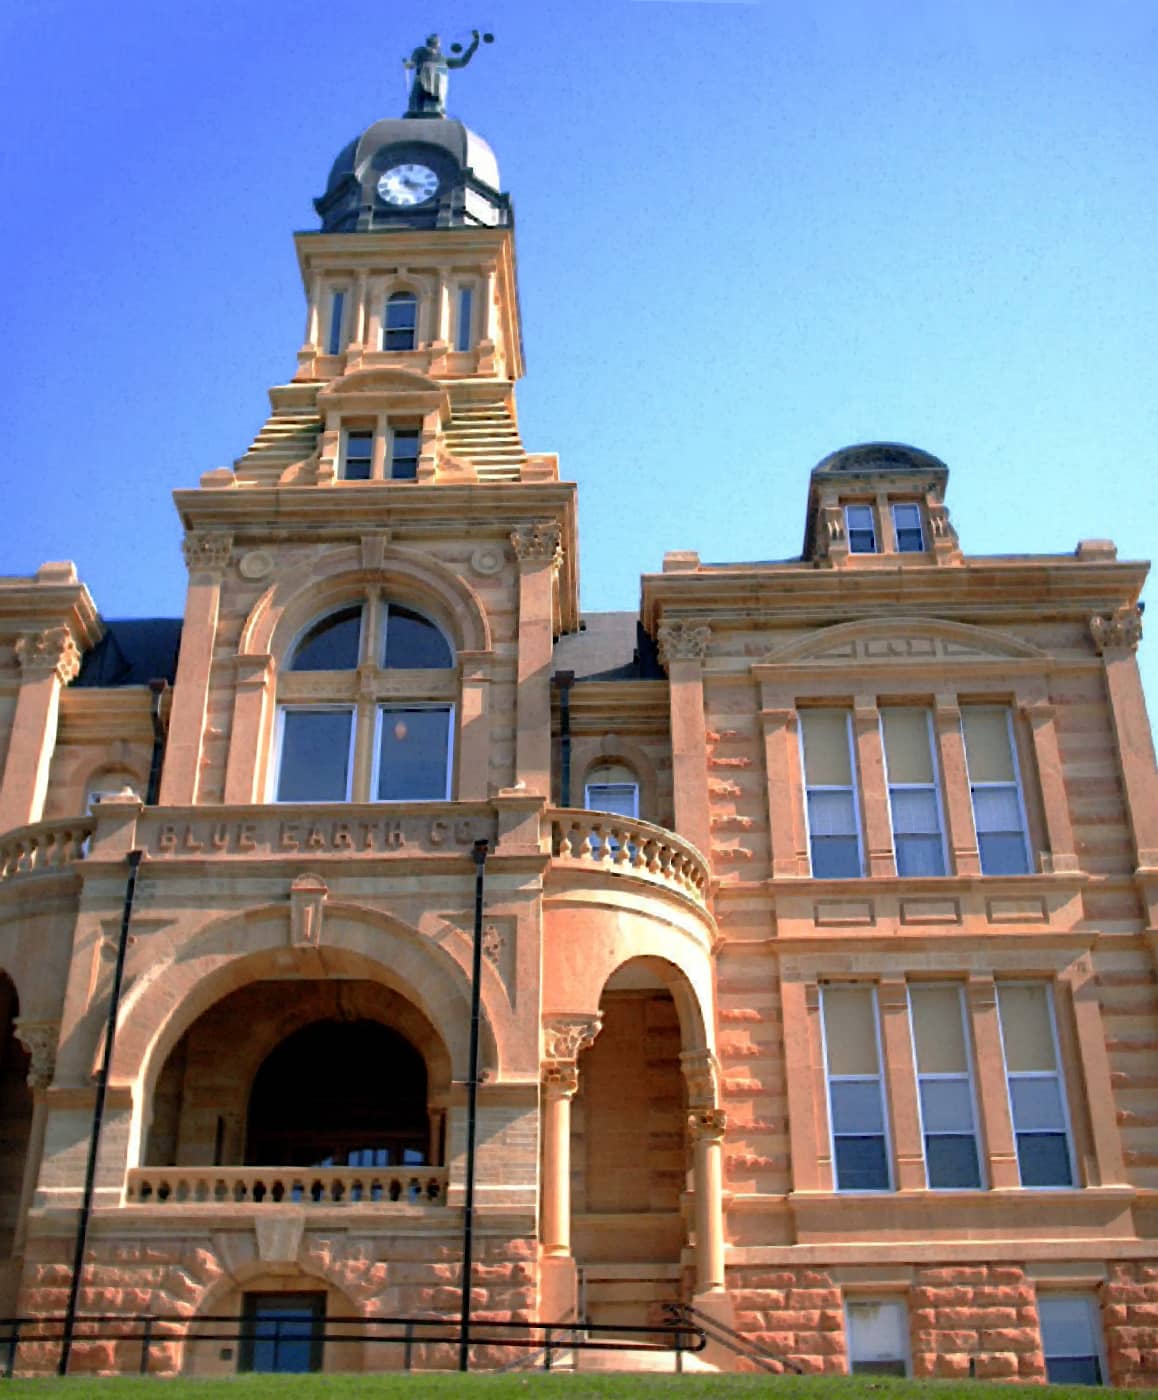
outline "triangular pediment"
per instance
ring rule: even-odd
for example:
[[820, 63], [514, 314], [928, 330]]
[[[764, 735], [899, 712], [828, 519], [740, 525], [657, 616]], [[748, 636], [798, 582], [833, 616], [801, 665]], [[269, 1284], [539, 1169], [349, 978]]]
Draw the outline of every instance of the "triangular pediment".
[[918, 617], [844, 623], [820, 629], [766, 655], [766, 664], [878, 664], [882, 663], [969, 662], [1018, 659], [1044, 660], [1045, 653], [1021, 639], [972, 625]]

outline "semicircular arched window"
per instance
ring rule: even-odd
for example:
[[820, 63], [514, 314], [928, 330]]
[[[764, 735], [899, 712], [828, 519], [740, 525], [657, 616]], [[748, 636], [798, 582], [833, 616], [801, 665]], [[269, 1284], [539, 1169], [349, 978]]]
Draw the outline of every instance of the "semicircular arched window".
[[371, 802], [447, 800], [451, 792], [454, 716], [458, 680], [452, 646], [436, 624], [415, 610], [376, 595], [333, 610], [308, 625], [291, 648], [278, 682], [278, 716], [269, 798], [277, 802]]

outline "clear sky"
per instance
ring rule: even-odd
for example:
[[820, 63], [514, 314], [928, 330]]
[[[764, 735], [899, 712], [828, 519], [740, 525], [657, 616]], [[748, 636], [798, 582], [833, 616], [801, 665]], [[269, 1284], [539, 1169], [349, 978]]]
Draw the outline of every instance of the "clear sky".
[[[404, 110], [403, 56], [434, 27], [450, 42], [477, 26], [497, 36], [451, 84], [451, 110], [491, 141], [514, 199], [528, 374], [519, 394], [524, 441], [532, 451], [559, 451], [564, 476], [579, 483], [584, 608], [634, 608], [640, 572], [659, 569], [665, 549], [696, 548], [706, 560], [788, 557], [800, 549], [808, 470], [828, 451], [857, 441], [898, 438], [934, 452], [951, 466], [948, 501], [967, 552], [1068, 552], [1080, 537], [1113, 537], [1123, 558], [1150, 558], [1158, 503], [1154, 446], [1158, 438], [1158, 7], [1150, 0], [812, 0], [448, 0], [440, 5], [362, 0], [118, 0], [14, 0], [0, 10], [0, 125], [8, 387], [0, 570], [28, 574], [46, 559], [74, 558], [105, 616], [180, 615], [185, 578], [170, 491], [241, 455], [263, 420], [268, 386], [292, 376], [305, 315], [290, 232], [317, 227], [312, 203], [340, 146], [377, 118]], [[1153, 706], [1158, 697], [1158, 640], [1141, 649]]]

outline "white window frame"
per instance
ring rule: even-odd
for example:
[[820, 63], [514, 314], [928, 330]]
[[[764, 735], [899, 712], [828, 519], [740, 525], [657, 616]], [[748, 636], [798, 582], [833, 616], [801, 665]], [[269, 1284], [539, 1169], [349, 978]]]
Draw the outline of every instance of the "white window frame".
[[[455, 742], [455, 706], [453, 702], [427, 701], [409, 701], [401, 697], [392, 697], [375, 702], [374, 732], [369, 801], [381, 805], [395, 805], [414, 802], [435, 801], [449, 801], [452, 793]], [[440, 798], [418, 798], [410, 797], [394, 799], [376, 797], [380, 772], [383, 717], [387, 712], [410, 711], [415, 710], [436, 710], [447, 714], [447, 745], [444, 795]]]
[[[811, 878], [833, 879], [840, 878], [865, 878], [865, 857], [858, 774], [857, 754], [853, 729], [853, 718], [851, 710], [840, 708], [846, 720], [846, 734], [848, 742], [851, 783], [850, 787], [827, 784], [809, 784], [804, 739], [804, 723], [802, 717], [797, 725], [800, 764], [804, 780], [804, 822], [809, 855], [810, 873]], [[852, 804], [856, 832], [859, 875], [843, 877], [817, 876], [812, 873], [813, 859], [812, 838], [808, 796], [811, 791], [822, 792], [851, 792]], [[803, 716], [808, 710], [799, 710], [798, 715]]]
[[350, 289], [344, 286], [334, 286], [329, 290], [325, 353], [332, 356], [342, 354], [346, 347], [346, 329], [349, 312]]
[[[357, 719], [357, 707], [354, 703], [294, 702], [278, 704], [274, 747], [266, 800], [272, 804], [282, 805], [331, 804], [337, 801], [349, 803], [352, 799], [353, 786], [355, 774], [354, 766], [358, 724]], [[346, 794], [343, 799], [280, 799], [277, 795], [280, 780], [285, 732], [285, 716], [288, 711], [303, 712], [340, 711], [351, 715], [349, 750], [347, 759]]]
[[[910, 1042], [917, 1088], [917, 1100], [927, 1189], [938, 1191], [988, 1190], [986, 1164], [980, 1127], [981, 1122], [975, 1070], [976, 1060], [963, 987], [960, 983], [949, 984], [957, 990], [967, 1067], [964, 1074], [939, 1072], [921, 1073], [912, 1002], [913, 991], [923, 987], [945, 987], [945, 982], [906, 983], [908, 1005]], [[953, 1186], [945, 1187], [934, 1186], [929, 1179], [929, 1168], [926, 1137], [940, 1134], [926, 1134], [921, 1088], [923, 1080], [960, 1082], [963, 1078], [968, 1081], [975, 1149], [978, 1166], [978, 1186], [973, 1188]]]
[[849, 1375], [857, 1374], [868, 1375], [886, 1373], [863, 1370], [859, 1372], [854, 1370], [856, 1359], [853, 1355], [852, 1345], [853, 1331], [851, 1319], [851, 1309], [857, 1305], [888, 1306], [898, 1308], [902, 1315], [901, 1335], [904, 1353], [894, 1359], [904, 1364], [904, 1375], [909, 1378], [912, 1373], [911, 1321], [907, 1297], [845, 1293], [843, 1300], [843, 1307], [846, 1347], [846, 1362]]
[[[934, 791], [941, 847], [943, 871], [941, 877], [923, 876], [901, 877], [906, 878], [941, 878], [948, 875], [950, 870], [940, 766], [931, 711], [923, 706], [880, 706], [878, 723], [884, 762], [890, 831], [895, 864], [897, 861], [897, 838], [893, 813], [892, 793], [894, 788], [907, 791]], [[926, 729], [933, 776], [932, 784], [898, 783], [894, 784], [889, 777], [889, 763], [884, 724], [884, 713], [886, 709], [913, 709], [922, 711], [926, 720]]]
[[[861, 501], [843, 504], [844, 523], [849, 554], [877, 554], [881, 553], [880, 526], [873, 503]], [[850, 511], [867, 511], [870, 516], [873, 545], [872, 550], [852, 549], [852, 537], [854, 529], [861, 534], [866, 527], [853, 525], [849, 515]]]
[[[353, 480], [359, 482], [373, 479], [374, 471], [374, 453], [376, 434], [374, 428], [362, 426], [342, 426], [341, 435], [338, 478], [342, 480]], [[350, 478], [347, 474], [348, 450], [350, 434], [369, 435], [370, 446], [369, 471], [367, 477]]]
[[[1100, 1300], [1092, 1293], [1073, 1290], [1039, 1290], [1036, 1299], [1039, 1317], [1039, 1332], [1048, 1375], [1049, 1354], [1045, 1349], [1045, 1329], [1041, 1322], [1041, 1309], [1043, 1304], [1054, 1300], [1077, 1301], [1083, 1302], [1088, 1311], [1095, 1348], [1094, 1354], [1097, 1358], [1100, 1371], [1099, 1385], [1106, 1386], [1110, 1384], [1105, 1341], [1105, 1327]], [[1057, 1359], [1062, 1360], [1084, 1355], [1088, 1353], [1068, 1353], [1064, 1355], [1057, 1354]]]
[[[1009, 980], [1001, 979], [997, 984], [997, 1017], [1001, 1043], [1007, 1102], [1015, 1153], [1018, 1164], [1020, 1189], [1035, 1191], [1065, 1191], [1082, 1189], [1078, 1171], [1069, 1101], [1057, 1027], [1054, 985], [1049, 982], [1031, 979]], [[1021, 1182], [1021, 1164], [1018, 1146], [1018, 1133], [1011, 1088], [1012, 1079], [1047, 1079], [1052, 1077], [1057, 1080], [1071, 1179], [1069, 1184], [1045, 1185], [1026, 1185]], [[1043, 1071], [1009, 1071], [1006, 1053], [1004, 1017], [1001, 1009], [1000, 992], [1003, 987], [1024, 987], [1043, 988], [1048, 1010], [1055, 1067], [1053, 1075]]]
[[[1002, 710], [1005, 716], [1019, 817], [1026, 860], [1026, 874], [1032, 875], [1034, 871], [1033, 853], [1030, 842], [1028, 817], [1024, 799], [1024, 789], [1013, 721], [1012, 707], [1007, 704], [987, 704], [965, 705], [960, 707], [963, 712], [967, 709], [981, 709]], [[964, 716], [962, 712], [960, 725], [974, 826], [974, 833], [978, 842], [979, 863], [981, 859], [981, 834], [978, 826], [974, 789], [1006, 789], [1011, 785], [1006, 782], [997, 783], [987, 781], [974, 783], [969, 770], [969, 756]], [[993, 875], [985, 878], [1021, 878], [1016, 876]]]
[[[914, 554], [927, 552], [928, 546], [923, 514], [920, 504], [914, 501], [900, 501], [890, 503], [890, 510], [897, 553]], [[921, 538], [921, 545], [919, 549], [913, 550], [902, 549], [900, 543], [900, 537], [902, 529], [913, 529], [912, 525], [903, 527], [898, 523], [897, 514], [898, 510], [914, 510], [917, 515], [917, 523], [916, 528]]]
[[[820, 1004], [822, 1059], [826, 1090], [830, 1160], [832, 1164], [833, 1189], [837, 1194], [884, 1196], [896, 1192], [891, 1130], [886, 1089], [886, 1070], [881, 1033], [878, 987], [874, 982], [820, 982]], [[831, 1089], [834, 1082], [864, 1082], [876, 1079], [880, 1099], [887, 1186], [872, 1188], [841, 1188], [839, 1181], [835, 1124]], [[825, 991], [829, 987], [867, 989], [871, 995], [878, 1066], [877, 1075], [832, 1075], [829, 1070], [826, 998]], [[841, 1137], [868, 1135], [840, 1134]]]

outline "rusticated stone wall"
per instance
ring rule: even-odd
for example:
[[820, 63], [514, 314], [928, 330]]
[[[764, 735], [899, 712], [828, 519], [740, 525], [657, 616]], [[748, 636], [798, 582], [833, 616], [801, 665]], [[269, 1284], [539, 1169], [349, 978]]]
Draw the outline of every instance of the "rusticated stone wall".
[[1045, 1375], [1034, 1288], [1019, 1265], [996, 1264], [992, 1265], [959, 1265], [918, 1269], [909, 1296], [913, 1374], [919, 1377], [962, 1377], [974, 1373], [978, 1378], [1044, 1381]]
[[774, 1268], [742, 1268], [729, 1272], [728, 1279], [735, 1311], [735, 1327], [762, 1347], [791, 1361], [797, 1369], [811, 1373], [844, 1373], [847, 1369], [842, 1294], [829, 1273], [808, 1269]]
[[1136, 1388], [1158, 1388], [1158, 1259], [1148, 1261], [1111, 1264], [1108, 1280], [1101, 1290], [1102, 1313], [1111, 1378], [1114, 1384]]

